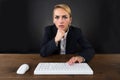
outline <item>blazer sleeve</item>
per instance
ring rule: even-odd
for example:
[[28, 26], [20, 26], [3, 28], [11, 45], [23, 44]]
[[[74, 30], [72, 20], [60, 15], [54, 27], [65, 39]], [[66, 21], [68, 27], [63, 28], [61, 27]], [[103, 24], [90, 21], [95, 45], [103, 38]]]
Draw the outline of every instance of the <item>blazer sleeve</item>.
[[51, 31], [47, 26], [45, 29], [43, 38], [40, 51], [40, 55], [44, 57], [47, 56], [48, 56], [55, 52], [58, 48], [56, 45], [54, 38], [55, 37], [52, 38], [53, 33], [51, 33]]
[[91, 60], [95, 53], [95, 51], [92, 46], [89, 42], [82, 34], [81, 29], [79, 32], [78, 44], [79, 43], [82, 49], [82, 51], [77, 53], [79, 54], [79, 55], [85, 58], [85, 62], [89, 62]]

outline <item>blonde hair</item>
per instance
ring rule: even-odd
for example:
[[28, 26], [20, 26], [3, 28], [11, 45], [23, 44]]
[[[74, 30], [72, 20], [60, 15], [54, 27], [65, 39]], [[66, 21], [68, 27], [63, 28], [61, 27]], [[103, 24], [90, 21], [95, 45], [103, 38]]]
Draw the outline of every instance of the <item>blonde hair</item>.
[[58, 4], [54, 6], [53, 14], [54, 14], [54, 10], [58, 8], [61, 8], [65, 10], [70, 16], [71, 18], [72, 16], [72, 15], [70, 7], [66, 4]]

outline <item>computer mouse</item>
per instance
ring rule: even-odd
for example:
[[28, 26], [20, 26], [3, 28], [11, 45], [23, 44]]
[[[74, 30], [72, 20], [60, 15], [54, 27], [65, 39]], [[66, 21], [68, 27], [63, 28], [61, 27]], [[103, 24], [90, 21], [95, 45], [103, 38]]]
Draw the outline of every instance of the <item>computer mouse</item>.
[[29, 68], [29, 65], [27, 64], [22, 64], [18, 69], [16, 73], [19, 74], [25, 74], [26, 70], [27, 72]]

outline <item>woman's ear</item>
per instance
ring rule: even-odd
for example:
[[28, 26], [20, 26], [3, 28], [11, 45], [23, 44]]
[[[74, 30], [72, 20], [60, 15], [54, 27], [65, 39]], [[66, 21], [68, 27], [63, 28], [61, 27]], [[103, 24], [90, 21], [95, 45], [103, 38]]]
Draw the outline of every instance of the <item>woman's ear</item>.
[[54, 19], [54, 14], [52, 18], [53, 20], [53, 24], [55, 24]]
[[72, 21], [72, 17], [70, 17], [70, 20], [69, 25], [71, 25]]

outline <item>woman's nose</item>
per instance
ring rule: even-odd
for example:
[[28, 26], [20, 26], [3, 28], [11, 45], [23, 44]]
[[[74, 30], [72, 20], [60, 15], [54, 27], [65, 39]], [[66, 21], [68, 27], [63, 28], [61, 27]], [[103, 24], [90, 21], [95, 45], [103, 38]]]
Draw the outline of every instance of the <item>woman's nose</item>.
[[59, 23], [62, 23], [60, 24], [64, 23], [64, 19], [62, 18], [60, 18], [59, 21]]

